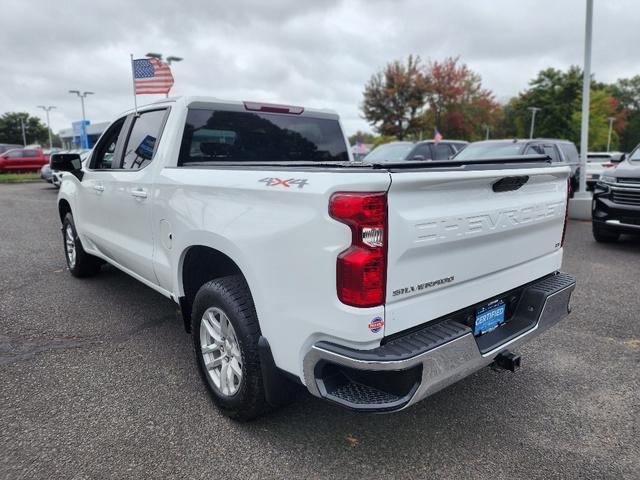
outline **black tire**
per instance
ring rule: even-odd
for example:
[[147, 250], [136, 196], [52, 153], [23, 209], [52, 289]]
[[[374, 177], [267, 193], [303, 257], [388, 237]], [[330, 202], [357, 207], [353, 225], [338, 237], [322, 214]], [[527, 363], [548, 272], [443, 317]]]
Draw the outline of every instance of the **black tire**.
[[592, 226], [593, 236], [596, 241], [602, 243], [610, 243], [615, 242], [620, 238], [620, 233], [612, 230], [604, 229], [593, 222]]
[[[63, 237], [63, 243], [67, 265], [72, 275], [76, 277], [81, 278], [92, 276], [99, 272], [102, 261], [96, 257], [86, 253], [77, 234], [72, 214], [68, 212], [63, 221], [62, 233]], [[75, 250], [75, 262], [71, 261], [69, 254], [67, 242], [67, 233], [69, 228], [70, 230]]]
[[[254, 304], [247, 283], [241, 275], [233, 275], [212, 280], [202, 286], [197, 293], [192, 307], [192, 334], [196, 359], [201, 376], [211, 395], [213, 401], [223, 414], [235, 420], [244, 421], [250, 420], [266, 412], [269, 408], [265, 395], [258, 348], [258, 342], [261, 334]], [[205, 312], [212, 308], [217, 308], [224, 312], [233, 328], [240, 348], [242, 377], [234, 395], [223, 395], [215, 385], [205, 365], [205, 360], [201, 348], [201, 338], [200, 329]]]

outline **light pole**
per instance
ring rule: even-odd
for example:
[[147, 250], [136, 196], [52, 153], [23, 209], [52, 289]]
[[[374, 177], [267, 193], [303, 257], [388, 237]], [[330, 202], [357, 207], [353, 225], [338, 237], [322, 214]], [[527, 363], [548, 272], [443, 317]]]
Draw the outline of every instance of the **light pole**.
[[[183, 58], [181, 57], [173, 56], [169, 56], [166, 58], [166, 62], [169, 66], [174, 62], [179, 62], [183, 60]], [[146, 54], [147, 57], [158, 58], [156, 59], [162, 60], [163, 56], [161, 53], [158, 53], [150, 52]], [[169, 96], [167, 92], [166, 94], [166, 98], [170, 97]]]
[[614, 117], [608, 117], [607, 119], [609, 122], [608, 136], [607, 145], [607, 152], [611, 151], [610, 150], [611, 139], [612, 133], [612, 126], [614, 122], [617, 119]]
[[579, 192], [586, 194], [586, 162], [588, 151], [588, 137], [589, 117], [590, 95], [591, 60], [592, 40], [593, 16], [593, 0], [586, 0], [586, 7], [585, 41], [584, 60], [583, 83], [582, 99], [580, 157], [580, 167]]
[[25, 148], [27, 144], [26, 141], [26, 135], [25, 130], [24, 117], [21, 116], [20, 119], [20, 123], [22, 132], [23, 142], [23, 146], [25, 146]]
[[88, 148], [88, 141], [86, 131], [86, 117], [85, 112], [84, 99], [89, 95], [95, 94], [93, 93], [95, 92], [85, 91], [81, 93], [79, 90], [69, 90], [69, 93], [75, 94], [79, 97], [81, 101], [82, 115], [82, 135], [81, 142], [82, 148]]
[[530, 139], [534, 138], [533, 137], [535, 122], [536, 113], [541, 110], [541, 108], [535, 107], [529, 107], [528, 110], [532, 112], [531, 122], [530, 129]]
[[52, 137], [52, 133], [50, 125], [50, 118], [49, 114], [50, 110], [57, 108], [54, 106], [46, 106], [40, 105], [37, 107], [43, 109], [46, 113], [47, 126], [48, 130], [49, 144], [49, 148], [51, 149], [53, 148]]

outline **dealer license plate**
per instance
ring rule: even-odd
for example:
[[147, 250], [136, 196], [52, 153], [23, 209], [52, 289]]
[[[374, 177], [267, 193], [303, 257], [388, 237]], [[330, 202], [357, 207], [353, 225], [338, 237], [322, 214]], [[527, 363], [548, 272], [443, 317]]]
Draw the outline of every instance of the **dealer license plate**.
[[476, 336], [481, 335], [494, 329], [505, 321], [505, 309], [506, 307], [503, 301], [499, 301], [480, 308], [476, 312], [476, 318], [474, 332]]

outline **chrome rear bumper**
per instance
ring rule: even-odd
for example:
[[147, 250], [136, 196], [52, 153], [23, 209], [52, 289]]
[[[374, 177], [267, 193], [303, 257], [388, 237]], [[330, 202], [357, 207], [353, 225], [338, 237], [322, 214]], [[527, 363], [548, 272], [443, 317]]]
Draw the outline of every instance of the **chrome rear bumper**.
[[568, 314], [570, 297], [575, 287], [575, 278], [563, 273], [558, 273], [531, 284], [523, 290], [512, 318], [489, 334], [475, 337], [470, 327], [452, 319], [446, 318], [426, 324], [423, 328], [391, 341], [373, 350], [355, 350], [327, 342], [317, 342], [304, 357], [304, 374], [307, 388], [314, 395], [355, 410], [370, 411], [391, 411], [403, 409], [448, 386], [493, 362], [496, 356], [507, 349], [512, 349], [528, 341], [557, 323]]

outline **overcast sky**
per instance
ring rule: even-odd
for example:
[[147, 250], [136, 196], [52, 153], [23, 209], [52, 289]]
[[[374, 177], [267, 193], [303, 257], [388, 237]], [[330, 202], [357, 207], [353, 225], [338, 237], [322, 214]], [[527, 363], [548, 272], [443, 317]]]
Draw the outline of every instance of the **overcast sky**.
[[[87, 117], [93, 122], [112, 120], [117, 114], [132, 107], [131, 78], [129, 52], [140, 58], [149, 51], [184, 57], [184, 61], [174, 65], [175, 84], [172, 95], [209, 95], [227, 99], [296, 104], [336, 110], [342, 117], [349, 135], [359, 129], [371, 131], [359, 112], [363, 87], [372, 74], [390, 61], [418, 53], [424, 60], [458, 56], [482, 77], [484, 83], [501, 102], [520, 92], [540, 69], [550, 66], [561, 68], [583, 63], [585, 0], [397, 0], [245, 0], [223, 1], [213, 0], [117, 0], [99, 1], [1, 0], [0, 56], [3, 66], [0, 76], [0, 112], [25, 111], [45, 117], [36, 105], [57, 105], [50, 118], [55, 132], [81, 117], [79, 100], [67, 92], [70, 88], [97, 92], [86, 101]], [[640, 3], [636, 0], [595, 0], [593, 70], [598, 81], [608, 81], [640, 74]], [[141, 104], [158, 99], [158, 95], [137, 96]]]

